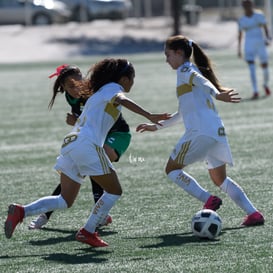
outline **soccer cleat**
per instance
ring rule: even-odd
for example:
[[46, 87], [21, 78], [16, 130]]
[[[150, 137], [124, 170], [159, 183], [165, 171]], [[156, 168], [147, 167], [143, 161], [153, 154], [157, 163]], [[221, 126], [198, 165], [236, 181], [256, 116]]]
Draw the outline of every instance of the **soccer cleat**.
[[8, 216], [5, 222], [5, 235], [7, 238], [11, 238], [14, 231], [18, 223], [22, 222], [24, 217], [24, 209], [21, 205], [15, 204], [10, 204], [8, 208]]
[[258, 93], [254, 93], [252, 97], [251, 96], [251, 100], [255, 100], [259, 98], [259, 94]]
[[46, 215], [47, 214], [41, 214], [34, 220], [32, 220], [28, 227], [30, 229], [40, 229], [45, 225], [46, 225], [49, 220]]
[[105, 218], [98, 226], [99, 227], [107, 226], [112, 223], [112, 217], [109, 215], [108, 214]]
[[211, 195], [207, 201], [204, 205], [203, 208], [206, 209], [210, 209], [215, 211], [219, 209], [222, 204], [222, 200], [219, 197]]
[[270, 96], [271, 94], [271, 92], [268, 86], [264, 85], [264, 89], [265, 93], [266, 96]]
[[264, 219], [264, 218], [261, 212], [257, 211], [251, 214], [246, 216], [242, 224], [240, 225], [245, 226], [252, 226], [263, 225], [265, 220]]
[[76, 240], [80, 242], [85, 243], [91, 246], [96, 247], [104, 247], [108, 246], [108, 244], [102, 240], [99, 236], [97, 232], [91, 233], [86, 230], [83, 228], [82, 228], [77, 232], [76, 236]]

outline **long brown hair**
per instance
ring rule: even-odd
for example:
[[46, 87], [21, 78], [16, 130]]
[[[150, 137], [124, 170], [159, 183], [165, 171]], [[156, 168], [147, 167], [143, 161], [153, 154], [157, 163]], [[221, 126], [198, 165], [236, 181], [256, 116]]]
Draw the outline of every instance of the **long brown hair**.
[[57, 69], [58, 73], [55, 73], [50, 76], [50, 77], [55, 76], [57, 76], [57, 78], [54, 83], [53, 90], [53, 94], [48, 106], [49, 110], [50, 109], [52, 108], [55, 101], [55, 99], [58, 93], [64, 93], [65, 91], [63, 87], [63, 85], [67, 77], [75, 75], [78, 76], [82, 77], [82, 74], [80, 70], [77, 66], [70, 65], [62, 66], [62, 67], [63, 68], [58, 71], [58, 67]]
[[214, 72], [212, 64], [210, 59], [209, 58], [198, 44], [181, 35], [175, 35], [177, 36], [172, 36], [168, 38], [165, 44], [166, 48], [172, 50], [183, 50], [186, 58], [190, 58], [192, 54], [193, 56], [193, 60], [195, 64], [198, 68], [204, 77], [208, 79], [220, 92], [229, 89], [222, 86], [219, 81]]

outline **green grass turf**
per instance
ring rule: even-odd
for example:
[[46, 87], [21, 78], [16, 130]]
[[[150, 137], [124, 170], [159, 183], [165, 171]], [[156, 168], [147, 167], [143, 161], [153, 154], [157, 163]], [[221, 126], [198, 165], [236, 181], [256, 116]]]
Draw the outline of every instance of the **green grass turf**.
[[[107, 248], [95, 249], [76, 242], [74, 238], [76, 232], [85, 222], [93, 204], [89, 180], [84, 184], [74, 205], [70, 210], [55, 212], [44, 231], [29, 231], [27, 226], [32, 218], [25, 219], [24, 223], [18, 226], [11, 240], [5, 238], [3, 228], [8, 204], [15, 202], [25, 204], [51, 193], [58, 181], [58, 177], [52, 169], [63, 137], [70, 129], [64, 122], [66, 113], [69, 109], [62, 96], [58, 97], [52, 111], [48, 112], [47, 105], [51, 96], [52, 81], [47, 78], [60, 63], [51, 63], [6, 65], [0, 66], [1, 97], [0, 164], [1, 185], [0, 196], [0, 217], [1, 221], [0, 246], [0, 272], [10, 273], [19, 272], [108, 272], [130, 272], [134, 273], [145, 272], [161, 273], [180, 272], [208, 273], [213, 272], [273, 272], [273, 264], [272, 260], [273, 246], [272, 218], [273, 212], [272, 197], [273, 191], [272, 150], [273, 120], [272, 98], [244, 102], [235, 105], [216, 102], [219, 111], [225, 123], [233, 154], [235, 166], [228, 169], [228, 174], [243, 187], [251, 200], [265, 214], [266, 224], [255, 228], [239, 228], [245, 214], [223, 193], [218, 190], [209, 180], [205, 165], [201, 163], [188, 167], [187, 171], [191, 174], [206, 188], [223, 199], [223, 207], [218, 211], [223, 221], [223, 230], [219, 239], [212, 241], [200, 240], [192, 235], [190, 227], [191, 217], [203, 205], [169, 182], [164, 173], [164, 166], [172, 148], [184, 131], [181, 125], [154, 133], [138, 134], [134, 132], [136, 125], [145, 121], [142, 117], [134, 115], [124, 109], [124, 114], [131, 127], [133, 135], [132, 142], [127, 152], [115, 166], [124, 189], [124, 195], [112, 210], [113, 224], [101, 231], [101, 237], [111, 245]], [[176, 75], [165, 62], [163, 54], [142, 55], [128, 56], [135, 66], [136, 72], [135, 86], [129, 96], [146, 108], [155, 112], [175, 112], [177, 105], [175, 90]], [[237, 59], [233, 52], [220, 52], [208, 52], [213, 60], [220, 78], [225, 85], [235, 87], [244, 99], [251, 96], [250, 81], [246, 65]], [[100, 58], [94, 58], [84, 61], [73, 61], [86, 72], [92, 62]], [[260, 86], [261, 84], [261, 71], [257, 69]]]

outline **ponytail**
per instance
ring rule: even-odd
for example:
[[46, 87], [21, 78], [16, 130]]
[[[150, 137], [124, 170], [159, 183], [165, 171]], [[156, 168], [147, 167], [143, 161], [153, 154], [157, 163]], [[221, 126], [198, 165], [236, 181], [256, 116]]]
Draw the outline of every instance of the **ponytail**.
[[206, 78], [221, 92], [227, 90], [228, 90], [228, 88], [222, 87], [213, 70], [213, 68], [210, 60], [198, 44], [182, 35], [177, 35], [168, 38], [165, 45], [167, 49], [176, 50], [183, 50], [186, 58], [190, 58], [192, 54], [193, 56], [193, 60], [195, 64], [200, 71], [202, 75]]
[[192, 42], [193, 52], [193, 58], [194, 62], [204, 77], [208, 79], [220, 92], [223, 91], [223, 88], [220, 83], [213, 70], [212, 64], [211, 61], [201, 48], [199, 45], [194, 42]]

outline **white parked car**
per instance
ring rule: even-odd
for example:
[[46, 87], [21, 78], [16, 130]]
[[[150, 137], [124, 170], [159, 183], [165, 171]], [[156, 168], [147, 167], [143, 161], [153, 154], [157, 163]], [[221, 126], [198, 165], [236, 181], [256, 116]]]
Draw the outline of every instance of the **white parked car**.
[[0, 0], [0, 24], [25, 24], [42, 25], [46, 25], [54, 23], [60, 23], [69, 21], [71, 16], [71, 12], [68, 8], [64, 3], [60, 1], [50, 0]]
[[131, 10], [132, 6], [131, 0], [60, 0], [68, 6], [72, 12], [72, 20], [77, 21], [87, 21], [97, 19], [122, 19], [127, 18]]

